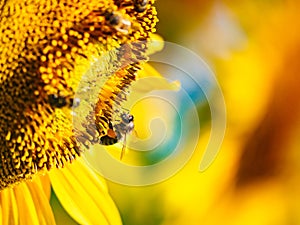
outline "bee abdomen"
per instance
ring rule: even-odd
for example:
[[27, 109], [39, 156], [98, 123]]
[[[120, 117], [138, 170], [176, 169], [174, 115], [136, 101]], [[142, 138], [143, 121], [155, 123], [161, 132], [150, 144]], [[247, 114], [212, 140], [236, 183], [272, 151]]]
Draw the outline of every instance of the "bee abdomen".
[[112, 145], [117, 143], [118, 142], [118, 138], [117, 137], [113, 138], [114, 137], [108, 137], [110, 136], [106, 135], [100, 138], [100, 144], [103, 145]]

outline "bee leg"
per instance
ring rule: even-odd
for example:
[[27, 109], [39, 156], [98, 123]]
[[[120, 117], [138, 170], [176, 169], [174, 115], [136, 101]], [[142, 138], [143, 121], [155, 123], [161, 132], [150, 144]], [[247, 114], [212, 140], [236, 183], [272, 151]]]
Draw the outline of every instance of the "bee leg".
[[126, 147], [126, 135], [127, 137], [126, 132], [124, 136], [123, 146], [121, 152], [120, 159], [121, 161], [125, 153]]

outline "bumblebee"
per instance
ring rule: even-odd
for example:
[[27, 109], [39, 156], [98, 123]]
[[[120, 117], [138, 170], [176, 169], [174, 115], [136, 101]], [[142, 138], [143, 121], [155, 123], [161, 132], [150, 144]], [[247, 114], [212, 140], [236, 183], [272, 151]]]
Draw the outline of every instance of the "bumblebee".
[[122, 159], [124, 155], [126, 146], [126, 136], [133, 131], [134, 127], [134, 119], [133, 115], [125, 113], [124, 112], [121, 116], [121, 122], [117, 124], [113, 127], [111, 123], [109, 123], [109, 128], [106, 135], [101, 137], [100, 140], [100, 144], [105, 145], [112, 145], [120, 141], [121, 140], [123, 140], [123, 145], [121, 153], [120, 159]]

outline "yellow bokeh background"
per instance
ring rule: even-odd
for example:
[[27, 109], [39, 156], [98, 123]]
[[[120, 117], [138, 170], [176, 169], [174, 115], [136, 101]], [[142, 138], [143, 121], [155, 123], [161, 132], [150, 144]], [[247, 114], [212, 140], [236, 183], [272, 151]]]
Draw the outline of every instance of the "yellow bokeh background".
[[[227, 128], [224, 141], [216, 159], [206, 171], [199, 173], [199, 163], [208, 140], [210, 128], [209, 123], [202, 127], [196, 151], [192, 158], [184, 168], [174, 176], [161, 183], [145, 187], [129, 187], [109, 182], [110, 191], [120, 211], [124, 224], [129, 225], [197, 225], [201, 224], [210, 225], [217, 224], [240, 225], [250, 224], [265, 225], [279, 225], [300, 224], [299, 180], [299, 121], [300, 101], [298, 100], [300, 92], [299, 64], [300, 48], [300, 2], [295, 0], [287, 1], [274, 0], [258, 1], [243, 0], [239, 1], [161, 0], [156, 3], [160, 20], [157, 31], [165, 40], [185, 46], [203, 57], [215, 73], [223, 92], [227, 108]], [[201, 118], [201, 107], [199, 111]]]

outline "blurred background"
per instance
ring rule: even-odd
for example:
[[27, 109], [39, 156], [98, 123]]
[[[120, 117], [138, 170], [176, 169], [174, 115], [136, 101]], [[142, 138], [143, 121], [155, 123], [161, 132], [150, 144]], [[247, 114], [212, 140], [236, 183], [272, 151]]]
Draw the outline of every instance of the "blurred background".
[[121, 216], [125, 225], [213, 225], [217, 224], [236, 225], [254, 224], [259, 225], [300, 225], [300, 153], [299, 149], [300, 139], [300, 75], [300, 0], [263, 0], [259, 1], [245, 0], [216, 0], [212, 1], [202, 0], [159, 0], [156, 4], [160, 21], [157, 32], [167, 41], [177, 43], [190, 49], [202, 57], [214, 72], [222, 89], [226, 104], [227, 116], [227, 127], [225, 137], [217, 158], [207, 170], [199, 173], [199, 165], [209, 137], [211, 127], [209, 107], [203, 98], [199, 98], [196, 102], [201, 128], [195, 152], [189, 162], [174, 176], [161, 183], [144, 187], [132, 187], [108, 182], [110, 192], [120, 211]]

